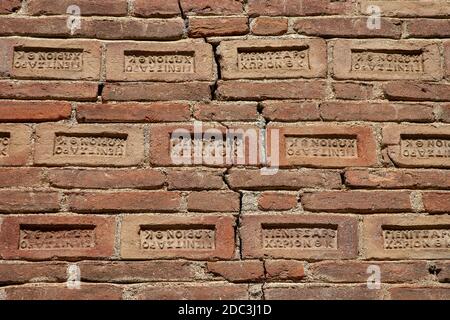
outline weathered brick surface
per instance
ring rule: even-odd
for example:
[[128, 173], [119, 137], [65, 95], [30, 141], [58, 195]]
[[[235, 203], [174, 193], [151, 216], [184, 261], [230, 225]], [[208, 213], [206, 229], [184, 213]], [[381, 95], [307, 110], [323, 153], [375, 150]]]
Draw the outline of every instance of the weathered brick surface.
[[235, 221], [233, 217], [229, 216], [182, 216], [178, 217], [159, 215], [157, 216], [143, 215], [129, 216], [123, 218], [122, 224], [120, 249], [122, 259], [156, 259], [161, 258], [165, 259], [184, 258], [196, 260], [229, 259], [233, 256], [235, 243], [234, 236], [234, 229]]
[[89, 216], [46, 216], [40, 215], [38, 216], [30, 215], [28, 216], [10, 216], [3, 219], [1, 226], [0, 236], [2, 244], [0, 254], [3, 259], [13, 259], [44, 260], [58, 258], [78, 259], [93, 258], [103, 258], [112, 257], [114, 246], [115, 219], [111, 217]]
[[422, 216], [410, 217], [376, 216], [364, 218], [363, 239], [362, 239], [366, 258], [403, 259], [448, 259], [450, 242], [449, 217], [426, 217]]
[[329, 216], [295, 215], [275, 216], [277, 215], [247, 215], [242, 218], [240, 232], [241, 234], [243, 254], [245, 258], [261, 258], [265, 257], [272, 258], [288, 258], [320, 260], [323, 259], [348, 259], [356, 256], [357, 252], [357, 222], [354, 218], [335, 215]]
[[[449, 299], [450, 264], [450, 1], [443, 0], [0, 0], [0, 299], [214, 299], [314, 299]], [[381, 290], [368, 290], [366, 281], [372, 281], [377, 266], [381, 271]], [[66, 282], [80, 270], [81, 290], [68, 289]], [[381, 10], [380, 20], [369, 9], [369, 4]]]

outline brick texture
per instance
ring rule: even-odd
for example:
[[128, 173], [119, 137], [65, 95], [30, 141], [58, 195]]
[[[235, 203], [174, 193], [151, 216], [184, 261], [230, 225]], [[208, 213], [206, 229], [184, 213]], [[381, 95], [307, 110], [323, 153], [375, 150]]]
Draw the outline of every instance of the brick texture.
[[[0, 0], [0, 300], [182, 299], [186, 300], [359, 299], [450, 299], [450, 2], [446, 0]], [[80, 273], [80, 290], [70, 290], [65, 283], [75, 270]], [[379, 269], [382, 289], [370, 290], [366, 284]], [[370, 4], [382, 9], [379, 21], [370, 15]]]

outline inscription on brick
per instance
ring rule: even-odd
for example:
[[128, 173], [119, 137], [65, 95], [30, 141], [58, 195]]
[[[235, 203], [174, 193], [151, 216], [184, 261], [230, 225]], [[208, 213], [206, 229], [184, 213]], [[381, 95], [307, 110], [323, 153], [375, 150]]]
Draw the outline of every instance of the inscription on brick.
[[358, 158], [357, 143], [357, 137], [326, 138], [310, 137], [286, 136], [286, 154], [287, 158], [295, 157], [330, 158]]
[[76, 72], [83, 70], [83, 51], [66, 49], [53, 50], [36, 48], [14, 48], [13, 68], [17, 69], [38, 70], [64, 70]]
[[337, 249], [337, 230], [330, 228], [304, 227], [290, 227], [286, 228], [278, 227], [273, 227], [262, 225], [262, 239], [263, 243], [262, 245], [264, 249], [288, 249], [297, 248], [305, 250], [330, 249]]
[[365, 258], [394, 259], [450, 259], [450, 218], [446, 216], [421, 216], [397, 217], [383, 215], [385, 216], [377, 216], [365, 217], [363, 221], [363, 242]]
[[259, 48], [253, 48], [251, 49], [238, 49], [238, 70], [241, 71], [260, 70], [260, 71], [277, 69], [278, 70], [310, 70], [309, 55], [309, 48], [304, 48], [280, 50]]
[[301, 78], [324, 77], [326, 73], [327, 62], [326, 57], [326, 45], [324, 41], [319, 39], [299, 39], [269, 40], [265, 39], [263, 40], [248, 40], [222, 41], [218, 50], [220, 54], [222, 75], [222, 79], [260, 79], [271, 78], [275, 79], [290, 78]]
[[195, 67], [194, 52], [169, 53], [147, 52], [138, 52], [126, 51], [124, 59], [124, 72], [129, 73], [195, 73]]
[[396, 53], [395, 51], [389, 52], [378, 52], [374, 50], [369, 50], [365, 51], [361, 50], [352, 50], [351, 55], [351, 71], [356, 73], [361, 72], [368, 74], [371, 72], [375, 73], [398, 74], [419, 74], [424, 73], [424, 57], [423, 52], [405, 51], [401, 53]]
[[384, 249], [387, 250], [410, 249], [414, 250], [434, 248], [435, 249], [446, 249], [450, 248], [450, 229], [432, 229], [415, 229], [397, 230], [393, 229], [383, 230]]
[[211, 81], [215, 80], [213, 55], [213, 50], [211, 45], [199, 40], [184, 40], [175, 42], [138, 42], [140, 43], [126, 41], [122, 42], [111, 42], [106, 45], [106, 76], [107, 80], [118, 81], [156, 81], [171, 82], [194, 81]]
[[435, 42], [422, 40], [417, 41], [405, 40], [354, 40], [340, 39], [332, 42], [334, 46], [333, 53], [333, 74], [336, 79], [384, 80], [406, 79], [407, 80], [439, 80], [443, 78], [443, 71], [441, 66], [439, 44]]
[[96, 243], [95, 236], [95, 230], [86, 228], [83, 229], [74, 227], [72, 228], [66, 228], [58, 230], [52, 230], [52, 226], [40, 226], [33, 228], [30, 226], [21, 226], [19, 238], [19, 250], [37, 250], [64, 249], [66, 250], [71, 249], [94, 248]]
[[215, 249], [215, 231], [212, 229], [206, 229], [201, 228], [197, 229], [156, 229], [148, 230], [144, 229], [140, 230], [140, 238], [141, 248], [145, 250], [175, 250], [179, 249], [192, 250], [211, 250]]
[[421, 139], [412, 137], [408, 137], [402, 136], [401, 143], [401, 156], [405, 158], [420, 158], [424, 159], [441, 158], [450, 158], [450, 138], [435, 138], [429, 137]]
[[387, 153], [391, 160], [397, 165], [403, 167], [450, 167], [450, 129], [446, 126], [410, 125], [389, 125], [383, 128], [383, 146], [387, 149]]
[[0, 133], [0, 157], [8, 157], [9, 155], [10, 136], [10, 134], [8, 133]]
[[102, 136], [81, 136], [57, 134], [54, 141], [54, 149], [53, 154], [57, 156], [83, 156], [87, 157], [92, 156], [117, 157], [124, 157], [126, 154], [126, 145], [128, 137], [126, 135], [114, 137]]

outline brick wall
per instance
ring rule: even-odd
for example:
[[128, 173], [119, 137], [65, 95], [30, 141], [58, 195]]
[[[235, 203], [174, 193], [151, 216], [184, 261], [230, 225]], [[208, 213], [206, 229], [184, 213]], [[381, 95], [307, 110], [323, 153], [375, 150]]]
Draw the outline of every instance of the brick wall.
[[[450, 299], [450, 19], [450, 2], [443, 0], [430, 1], [270, 0], [23, 0], [0, 0], [0, 297], [8, 299], [355, 299]], [[367, 7], [375, 4], [381, 15], [369, 15]]]

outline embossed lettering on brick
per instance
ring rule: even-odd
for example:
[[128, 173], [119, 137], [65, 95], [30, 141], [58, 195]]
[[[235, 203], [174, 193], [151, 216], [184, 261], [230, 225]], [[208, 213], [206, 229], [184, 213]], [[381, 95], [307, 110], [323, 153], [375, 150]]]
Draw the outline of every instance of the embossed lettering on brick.
[[100, 80], [100, 72], [101, 54], [100, 43], [94, 40], [66, 40], [44, 39], [40, 40], [20, 38], [0, 39], [0, 47], [4, 56], [0, 63], [0, 76], [25, 79], [60, 79], [83, 80]]
[[220, 61], [223, 79], [242, 79], [246, 78], [251, 79], [280, 78], [299, 78], [324, 77], [326, 74], [326, 45], [324, 41], [319, 39], [298, 39], [294, 40], [247, 40], [225, 41], [221, 42], [219, 49], [220, 55]]
[[9, 124], [0, 124], [0, 165], [6, 166], [15, 165], [24, 165], [27, 163], [31, 149], [31, 137], [32, 129], [26, 125], [18, 124], [11, 125]]
[[124, 217], [122, 225], [121, 244], [121, 257], [127, 259], [136, 259], [179, 258], [198, 259], [231, 258], [234, 251], [234, 218], [230, 216], [208, 216], [186, 217], [176, 217], [164, 215], [136, 215]]
[[211, 45], [200, 41], [181, 41], [172, 43], [144, 42], [116, 42], [107, 44], [106, 73], [107, 80], [120, 81], [163, 81], [167, 82], [186, 81], [213, 81], [215, 76], [214, 74], [213, 53]]
[[[375, 163], [376, 159], [376, 147], [372, 129], [370, 127], [356, 126], [319, 125], [307, 126], [288, 125], [280, 126], [276, 124], [269, 125], [269, 138], [272, 134], [273, 130], [279, 130], [280, 141], [279, 148], [279, 161], [281, 166], [295, 166], [300, 165], [316, 167], [335, 167], [358, 166], [369, 166]], [[269, 148], [267, 148], [268, 154], [271, 157], [271, 147], [270, 149], [271, 138], [268, 139]]]
[[144, 154], [144, 141], [143, 130], [137, 126], [115, 125], [111, 125], [99, 127], [92, 125], [83, 125], [71, 126], [51, 124], [44, 124], [37, 127], [37, 134], [38, 138], [35, 153], [35, 162], [39, 164], [56, 165], [84, 165], [107, 166], [124, 166], [138, 164], [142, 161]]
[[439, 48], [437, 42], [427, 41], [401, 41], [385, 40], [381, 41], [375, 40], [346, 40], [342, 39], [334, 42], [333, 73], [335, 78], [342, 79], [381, 80], [406, 79], [439, 80], [443, 77]]
[[357, 222], [355, 218], [336, 215], [330, 216], [286, 215], [282, 216], [278, 215], [248, 215], [243, 217], [242, 227], [240, 232], [242, 240], [243, 252], [244, 256], [248, 258], [260, 258], [264, 257], [277, 258], [322, 259], [342, 259], [355, 257], [357, 252]]
[[391, 216], [380, 216], [376, 217], [364, 217], [364, 245], [367, 258], [408, 259], [449, 259], [450, 255], [450, 218], [443, 216], [438, 217], [434, 216], [395, 217]]
[[4, 219], [1, 226], [0, 237], [2, 245], [0, 249], [0, 255], [5, 259], [18, 259], [41, 260], [56, 258], [87, 258], [108, 257], [112, 255], [114, 246], [115, 220], [113, 217], [85, 216], [29, 215], [27, 216], [9, 216]]
[[450, 167], [450, 128], [446, 126], [427, 126], [413, 125], [409, 126], [403, 125], [386, 126], [383, 130], [383, 143], [391, 160], [399, 166], [406, 167]]

